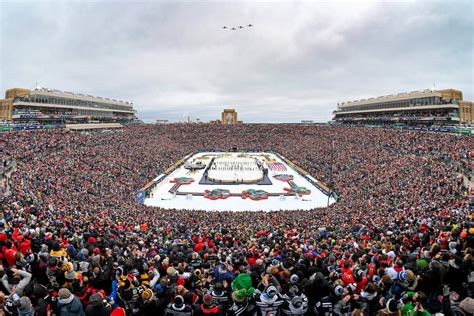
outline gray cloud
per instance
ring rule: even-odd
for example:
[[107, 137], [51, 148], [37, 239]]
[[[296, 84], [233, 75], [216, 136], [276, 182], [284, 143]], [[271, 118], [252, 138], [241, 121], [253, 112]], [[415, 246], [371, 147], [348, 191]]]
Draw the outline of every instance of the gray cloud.
[[[458, 1], [449, 7], [443, 1], [398, 1], [292, 2], [156, 1], [125, 2], [117, 1], [58, 1], [0, 2], [0, 90], [15, 87], [33, 87], [36, 81], [42, 86], [133, 101], [141, 117], [149, 121], [159, 118], [179, 120], [188, 115], [206, 120], [217, 118], [223, 107], [235, 107], [244, 121], [261, 121], [296, 122], [302, 119], [329, 120], [337, 102], [431, 87], [434, 82], [438, 88], [454, 88], [462, 90], [466, 99], [473, 100], [473, 22], [468, 13], [474, 10], [472, 1]], [[222, 30], [221, 25], [235, 26], [253, 23], [254, 27], [236, 31]]]

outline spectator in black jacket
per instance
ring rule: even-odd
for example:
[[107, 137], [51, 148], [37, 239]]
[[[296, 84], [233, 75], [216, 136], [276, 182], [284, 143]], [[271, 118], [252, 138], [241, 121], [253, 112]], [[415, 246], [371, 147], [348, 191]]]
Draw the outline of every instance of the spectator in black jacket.
[[113, 268], [113, 263], [112, 252], [109, 248], [107, 251], [107, 256], [105, 259], [105, 268], [103, 269], [99, 266], [93, 267], [93, 272], [90, 278], [90, 283], [94, 288], [99, 289], [103, 289], [107, 294], [111, 294], [111, 284]]
[[105, 306], [103, 301], [104, 299], [100, 293], [96, 293], [90, 296], [89, 300], [90, 304], [85, 308], [85, 312], [87, 316], [108, 316], [112, 312], [112, 308], [109, 306], [111, 305]]

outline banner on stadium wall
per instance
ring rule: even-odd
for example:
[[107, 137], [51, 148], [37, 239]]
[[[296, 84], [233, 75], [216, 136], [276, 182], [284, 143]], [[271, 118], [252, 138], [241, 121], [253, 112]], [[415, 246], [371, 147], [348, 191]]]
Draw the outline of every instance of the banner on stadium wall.
[[[457, 128], [449, 127], [432, 127], [412, 126], [408, 126], [402, 125], [398, 126], [394, 126], [372, 125], [364, 125], [364, 127], [369, 128], [391, 128], [405, 130], [425, 131], [432, 132], [442, 132], [446, 133], [467, 134], [474, 134], [474, 130], [470, 129]], [[354, 127], [360, 127], [358, 126], [351, 126]]]
[[138, 191], [137, 191], [135, 196], [136, 198], [137, 203], [142, 204], [144, 203], [146, 195], [144, 190], [140, 190]]
[[64, 126], [60, 124], [46, 124], [44, 125], [16, 125], [0, 126], [0, 132], [18, 131], [33, 130], [52, 129], [57, 128], [61, 128]]
[[474, 133], [474, 130], [460, 129], [456, 129], [452, 131], [455, 133], [462, 134], [470, 134]]

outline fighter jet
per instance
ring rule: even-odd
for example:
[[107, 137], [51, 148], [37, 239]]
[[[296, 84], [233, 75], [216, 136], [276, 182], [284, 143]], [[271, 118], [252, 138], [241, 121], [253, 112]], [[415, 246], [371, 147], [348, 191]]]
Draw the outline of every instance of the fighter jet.
[[[241, 25], [237, 27], [223, 26], [222, 25], [222, 29], [228, 29], [234, 31], [236, 30], [245, 28], [246, 27]], [[251, 24], [245, 25], [248, 27], [252, 27], [253, 25]]]

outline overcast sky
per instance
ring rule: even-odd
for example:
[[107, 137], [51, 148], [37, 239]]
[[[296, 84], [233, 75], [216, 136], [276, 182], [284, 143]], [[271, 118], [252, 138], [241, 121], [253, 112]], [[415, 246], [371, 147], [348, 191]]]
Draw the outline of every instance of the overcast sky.
[[[16, 1], [7, 2], [0, 0], [0, 91], [14, 87], [34, 88], [37, 81], [39, 86], [132, 101], [140, 117], [148, 122], [157, 119], [181, 120], [188, 115], [205, 121], [218, 118], [223, 108], [234, 107], [239, 113], [239, 118], [247, 122], [297, 122], [303, 119], [328, 122], [337, 102], [428, 88], [455, 88], [463, 91], [465, 99], [474, 100], [473, 59], [474, 1], [356, 1], [352, 2], [244, 1]], [[246, 26], [235, 31], [223, 29], [223, 25], [231, 27]]]

